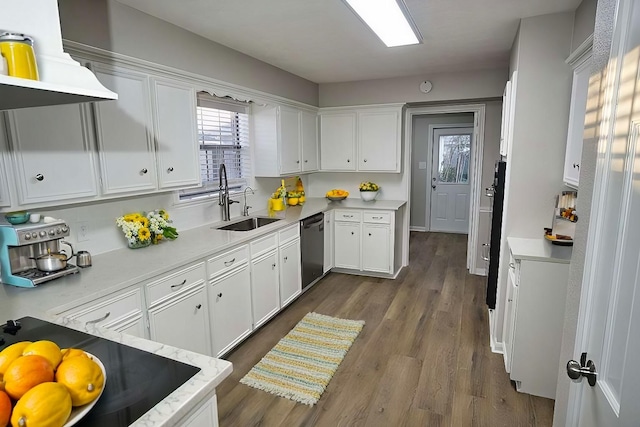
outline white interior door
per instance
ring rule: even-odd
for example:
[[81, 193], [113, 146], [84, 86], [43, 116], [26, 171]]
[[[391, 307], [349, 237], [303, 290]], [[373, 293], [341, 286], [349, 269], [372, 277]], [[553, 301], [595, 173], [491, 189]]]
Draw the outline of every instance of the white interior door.
[[[637, 365], [640, 352], [640, 254], [640, 137], [640, 112], [638, 80], [640, 57], [640, 2], [632, 0], [619, 0], [602, 112], [603, 124], [600, 128], [600, 136], [592, 212], [585, 264], [585, 270], [576, 343], [576, 353], [586, 352], [586, 359], [594, 361], [597, 374], [595, 385], [591, 386], [583, 377], [571, 386], [568, 425], [584, 427], [597, 426], [637, 426], [640, 419], [640, 370]], [[579, 360], [581, 354], [575, 354], [575, 359]], [[588, 103], [593, 99], [590, 91]]]
[[430, 231], [460, 233], [468, 233], [469, 227], [470, 179], [471, 146], [473, 137], [473, 126], [463, 128], [435, 128], [433, 134], [433, 155], [432, 176], [430, 184], [431, 197], [430, 208]]

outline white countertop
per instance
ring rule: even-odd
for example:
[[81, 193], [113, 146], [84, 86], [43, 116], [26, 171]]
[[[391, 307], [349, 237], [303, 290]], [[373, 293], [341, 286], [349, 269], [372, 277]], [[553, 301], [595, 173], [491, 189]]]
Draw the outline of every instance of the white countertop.
[[543, 238], [522, 238], [508, 237], [507, 241], [514, 259], [519, 260], [531, 260], [564, 263], [570, 263], [572, 254], [572, 247], [555, 245]]

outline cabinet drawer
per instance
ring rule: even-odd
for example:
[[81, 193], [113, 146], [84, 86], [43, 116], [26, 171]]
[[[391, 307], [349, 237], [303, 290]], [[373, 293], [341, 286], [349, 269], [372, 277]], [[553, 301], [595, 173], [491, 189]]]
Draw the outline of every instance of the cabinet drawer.
[[335, 221], [358, 222], [360, 222], [362, 217], [362, 212], [355, 210], [335, 210], [334, 215]]
[[373, 223], [388, 224], [391, 222], [391, 214], [388, 212], [369, 212], [365, 211], [363, 214], [363, 222], [369, 223]]
[[208, 260], [208, 268], [209, 278], [213, 277], [244, 263], [248, 260], [248, 245], [243, 245]]
[[185, 289], [198, 282], [203, 282], [206, 277], [204, 263], [200, 263], [177, 272], [161, 278], [146, 285], [146, 289], [148, 306], [154, 305], [166, 297]]
[[274, 233], [255, 240], [250, 243], [251, 252], [251, 256], [255, 257], [277, 247], [277, 233]]
[[142, 302], [141, 291], [139, 287], [130, 291], [128, 291], [114, 297], [110, 297], [98, 302], [93, 302], [88, 306], [84, 306], [65, 315], [66, 317], [86, 323], [100, 325], [112, 323], [116, 320], [132, 313], [141, 312]]
[[282, 245], [282, 244], [292, 240], [299, 236], [299, 223], [296, 224], [285, 229], [279, 231], [278, 236], [279, 234], [279, 244]]

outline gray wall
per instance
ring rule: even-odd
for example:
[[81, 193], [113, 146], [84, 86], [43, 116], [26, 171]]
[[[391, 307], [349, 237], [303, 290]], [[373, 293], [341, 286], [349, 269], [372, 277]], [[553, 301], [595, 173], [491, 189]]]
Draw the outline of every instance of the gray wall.
[[[432, 146], [429, 146], [429, 125], [456, 124], [467, 124], [473, 127], [474, 115], [472, 114], [437, 114], [414, 117], [412, 125], [413, 132], [411, 154], [411, 196], [410, 227], [426, 228], [427, 186], [431, 179], [428, 173], [431, 169], [432, 155]], [[419, 169], [419, 162], [427, 162], [427, 169]]]
[[583, 0], [576, 10], [574, 17], [574, 23], [572, 43], [572, 51], [576, 49], [582, 43], [586, 40], [587, 37], [593, 34], [596, 12], [597, 0]]
[[118, 53], [173, 67], [249, 88], [316, 106], [318, 105], [318, 85], [302, 78], [253, 58], [112, 0], [59, 0], [60, 18], [63, 38]]
[[[554, 426], [565, 426], [569, 393], [571, 383], [566, 375], [565, 362], [571, 359], [576, 359], [581, 351], [574, 348], [578, 318], [578, 313], [582, 287], [583, 272], [585, 265], [586, 246], [595, 176], [597, 148], [601, 114], [592, 114], [595, 118], [593, 123], [586, 122], [582, 153], [580, 173], [580, 185], [577, 209], [580, 213], [580, 220], [576, 226], [575, 242], [573, 248], [567, 293], [563, 339], [558, 370], [558, 379], [554, 417]], [[592, 69], [588, 102], [588, 108], [594, 106], [601, 110], [603, 99], [603, 94], [600, 90], [600, 83], [603, 79], [603, 71], [609, 59], [616, 5], [616, 0], [598, 0], [595, 22]]]
[[[462, 72], [456, 72], [384, 79], [351, 82], [320, 84], [319, 89], [320, 107], [401, 102], [426, 102], [460, 100], [502, 97], [505, 84], [508, 79], [506, 67], [497, 69]], [[427, 94], [420, 92], [419, 85], [423, 80], [430, 80], [433, 85], [432, 91]]]

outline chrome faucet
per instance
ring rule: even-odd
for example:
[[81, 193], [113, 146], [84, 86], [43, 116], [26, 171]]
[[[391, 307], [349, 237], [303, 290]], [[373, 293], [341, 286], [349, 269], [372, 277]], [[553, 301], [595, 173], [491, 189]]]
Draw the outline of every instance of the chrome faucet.
[[[237, 201], [231, 200], [229, 196], [229, 192], [225, 163], [221, 163], [219, 169], [219, 206], [221, 206], [222, 212], [222, 221], [230, 221], [230, 204], [235, 203], [240, 203]], [[224, 187], [223, 184], [223, 177], [224, 179]]]
[[246, 195], [246, 191], [249, 190], [251, 190], [251, 195], [255, 194], [253, 189], [251, 187], [247, 186], [244, 191], [244, 204], [242, 214], [244, 216], [248, 216], [249, 214], [249, 208], [251, 208], [251, 206], [247, 205]]

